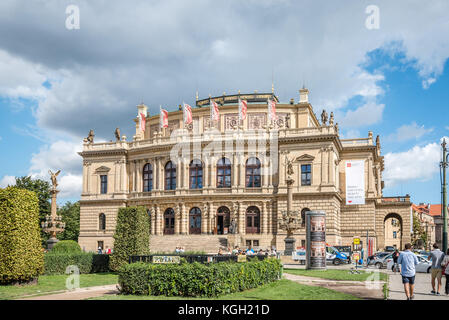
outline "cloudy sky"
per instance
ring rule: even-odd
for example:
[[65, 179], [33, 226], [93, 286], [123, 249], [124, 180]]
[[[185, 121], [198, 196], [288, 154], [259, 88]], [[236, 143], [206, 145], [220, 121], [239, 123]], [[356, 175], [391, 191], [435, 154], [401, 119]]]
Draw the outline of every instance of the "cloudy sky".
[[[384, 178], [386, 182], [385, 195], [402, 195], [410, 193], [414, 202], [440, 202], [439, 170], [440, 138], [449, 135], [447, 112], [449, 105], [449, 76], [447, 60], [449, 56], [449, 2], [445, 0], [364, 1], [234, 0], [225, 1], [181, 0], [125, 1], [1, 0], [0, 9], [0, 187], [12, 182], [15, 176], [31, 175], [48, 179], [48, 169], [63, 169], [60, 183], [62, 199], [78, 200], [81, 190], [82, 160], [75, 152], [81, 150], [81, 141], [93, 127], [97, 141], [113, 139], [116, 126], [130, 138], [133, 134], [133, 118], [136, 113], [136, 105], [143, 100], [150, 108], [150, 114], [157, 113], [160, 104], [173, 111], [183, 101], [193, 104], [198, 89], [200, 97], [237, 92], [270, 91], [273, 75], [276, 93], [282, 102], [299, 98], [298, 89], [304, 85], [311, 91], [310, 98], [317, 114], [324, 108], [335, 113], [344, 138], [367, 137], [369, 129], [380, 135], [386, 163]], [[71, 12], [65, 13], [69, 5], [78, 6], [80, 15], [79, 29], [67, 29], [66, 21]], [[379, 9], [379, 29], [373, 19], [372, 4]]]

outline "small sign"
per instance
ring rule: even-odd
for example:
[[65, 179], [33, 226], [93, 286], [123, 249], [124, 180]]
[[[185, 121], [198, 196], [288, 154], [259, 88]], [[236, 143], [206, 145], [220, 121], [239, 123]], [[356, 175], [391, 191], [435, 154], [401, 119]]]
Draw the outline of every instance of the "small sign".
[[153, 260], [152, 262], [156, 264], [167, 263], [180, 263], [180, 256], [153, 256]]
[[360, 243], [360, 238], [355, 238], [353, 241], [354, 245], [359, 245]]
[[238, 255], [237, 262], [247, 262], [246, 255]]

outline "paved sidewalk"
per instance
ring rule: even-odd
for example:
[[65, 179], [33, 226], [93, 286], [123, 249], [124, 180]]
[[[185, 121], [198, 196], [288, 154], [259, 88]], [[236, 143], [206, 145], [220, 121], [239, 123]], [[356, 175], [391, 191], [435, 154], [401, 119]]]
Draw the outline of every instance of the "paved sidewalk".
[[[444, 285], [446, 280], [447, 279], [443, 278], [443, 286], [440, 291], [441, 295], [440, 296], [436, 296], [430, 293], [432, 289], [431, 284], [431, 275], [426, 273], [416, 273], [415, 280], [415, 300], [448, 300], [449, 302], [449, 297], [444, 294]], [[402, 282], [402, 276], [398, 273], [395, 274], [388, 270], [389, 278], [389, 300], [406, 300], [404, 289]]]
[[[362, 281], [331, 280], [313, 277], [303, 276], [284, 273], [283, 276], [287, 279], [301, 284], [315, 286], [324, 287], [333, 290], [345, 293], [350, 294], [359, 298], [364, 299], [368, 299], [383, 300], [384, 298], [383, 289], [384, 281], [372, 281], [368, 282]], [[316, 298], [319, 300], [319, 297]]]
[[118, 293], [116, 286], [116, 284], [112, 285], [101, 286], [82, 288], [64, 292], [30, 297], [17, 299], [20, 300], [81, 300], [96, 297], [102, 296], [108, 294], [114, 294], [114, 295]]

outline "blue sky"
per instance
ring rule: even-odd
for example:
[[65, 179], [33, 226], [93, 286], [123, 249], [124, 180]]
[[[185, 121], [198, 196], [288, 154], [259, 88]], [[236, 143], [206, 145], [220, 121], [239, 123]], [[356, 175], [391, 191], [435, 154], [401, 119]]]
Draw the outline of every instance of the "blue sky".
[[[439, 166], [440, 139], [448, 134], [449, 124], [445, 117], [449, 99], [449, 25], [447, 15], [449, 4], [446, 0], [434, 1], [423, 7], [420, 1], [347, 1], [345, 6], [324, 1], [230, 1], [226, 3], [198, 0], [194, 5], [172, 0], [151, 2], [136, 0], [126, 3], [120, 1], [90, 2], [85, 0], [71, 1], [80, 8], [80, 30], [68, 30], [65, 25], [67, 3], [54, 1], [45, 4], [5, 0], [0, 5], [0, 148], [0, 187], [9, 184], [15, 176], [31, 175], [48, 179], [48, 169], [63, 169], [60, 179], [61, 201], [78, 199], [81, 188], [81, 142], [91, 128], [95, 129], [96, 140], [111, 140], [116, 126], [130, 138], [133, 134], [132, 118], [136, 115], [136, 105], [143, 100], [150, 107], [150, 114], [158, 113], [159, 104], [173, 111], [183, 101], [193, 104], [196, 90], [201, 97], [235, 92], [270, 91], [273, 73], [276, 93], [284, 103], [298, 96], [298, 90], [304, 83], [309, 89], [311, 102], [317, 114], [324, 108], [335, 113], [343, 138], [367, 137], [370, 130], [380, 135], [386, 167], [384, 173], [386, 196], [411, 194], [413, 202], [440, 203]], [[380, 29], [372, 30], [366, 29], [367, 7], [373, 3], [379, 7]], [[204, 16], [213, 16], [215, 22], [204, 27]], [[268, 24], [265, 19], [270, 12], [272, 18]]]

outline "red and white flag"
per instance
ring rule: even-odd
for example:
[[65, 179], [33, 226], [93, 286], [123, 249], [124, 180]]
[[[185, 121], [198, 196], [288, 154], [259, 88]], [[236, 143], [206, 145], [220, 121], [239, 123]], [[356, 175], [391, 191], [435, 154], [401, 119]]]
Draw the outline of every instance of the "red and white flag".
[[146, 122], [146, 118], [144, 114], [142, 113], [140, 113], [139, 116], [139, 126], [141, 131], [145, 132]]
[[168, 126], [168, 111], [164, 109], [161, 108], [161, 105], [160, 108], [160, 124], [161, 128], [167, 128]]
[[276, 109], [276, 101], [271, 99], [269, 99], [267, 100], [268, 106], [268, 117], [269, 121], [277, 120]]
[[219, 121], [220, 118], [218, 105], [214, 100], [210, 99], [211, 116], [211, 120], [214, 121]]
[[187, 124], [191, 124], [193, 120], [192, 117], [192, 107], [189, 105], [184, 103], [183, 106], [184, 123]]
[[239, 120], [244, 120], [246, 119], [247, 109], [247, 100], [240, 100], [240, 97], [239, 99]]

